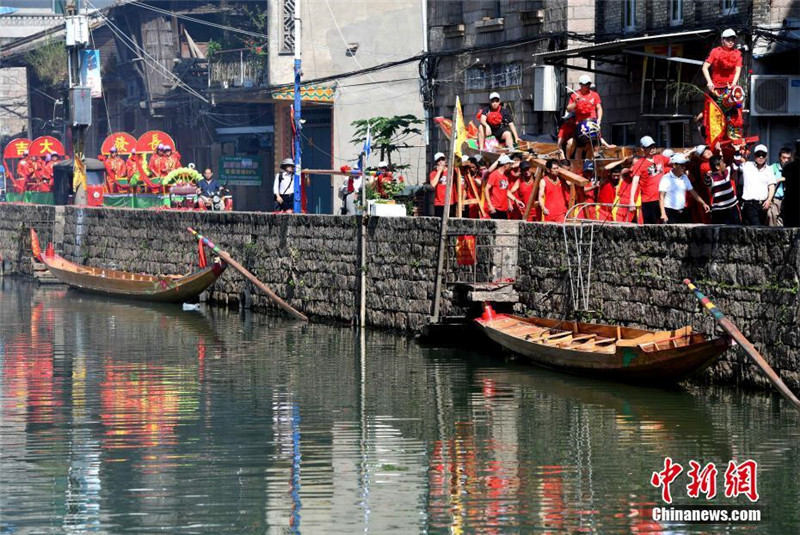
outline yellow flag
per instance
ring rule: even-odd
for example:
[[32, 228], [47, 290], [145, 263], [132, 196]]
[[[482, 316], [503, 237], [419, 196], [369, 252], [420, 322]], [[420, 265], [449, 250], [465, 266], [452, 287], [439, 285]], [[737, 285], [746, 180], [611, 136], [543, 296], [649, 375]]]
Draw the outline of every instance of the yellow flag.
[[455, 136], [454, 153], [457, 159], [456, 164], [460, 163], [460, 159], [462, 155], [462, 146], [467, 140], [467, 134], [464, 121], [462, 109], [459, 98], [457, 95], [456, 100], [454, 116], [453, 135]]

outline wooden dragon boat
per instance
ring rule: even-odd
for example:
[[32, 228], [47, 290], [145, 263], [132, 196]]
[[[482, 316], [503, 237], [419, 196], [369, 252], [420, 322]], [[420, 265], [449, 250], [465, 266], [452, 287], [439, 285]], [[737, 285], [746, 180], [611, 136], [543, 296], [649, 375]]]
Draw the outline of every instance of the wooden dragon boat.
[[99, 267], [85, 266], [68, 261], [54, 252], [51, 244], [43, 254], [39, 245], [37, 233], [31, 228], [31, 240], [34, 257], [46, 265], [51, 274], [64, 283], [79, 290], [104, 295], [158, 302], [171, 302], [175, 303], [191, 301], [215, 282], [228, 266], [224, 261], [213, 262], [208, 266], [188, 275], [150, 275], [122, 271]]
[[690, 326], [671, 331], [655, 331], [598, 324], [540, 318], [527, 318], [503, 314], [494, 314], [490, 310], [475, 322], [491, 340], [541, 366], [570, 373], [626, 382], [669, 383], [679, 381], [712, 365], [730, 345], [729, 337], [708, 339], [703, 334], [693, 333]]

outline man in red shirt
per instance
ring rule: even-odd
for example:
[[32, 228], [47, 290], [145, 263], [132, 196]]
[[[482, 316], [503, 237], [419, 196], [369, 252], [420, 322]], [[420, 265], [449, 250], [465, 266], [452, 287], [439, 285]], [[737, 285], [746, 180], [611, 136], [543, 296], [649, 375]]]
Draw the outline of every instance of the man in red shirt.
[[520, 218], [524, 217], [529, 201], [531, 201], [533, 205], [529, 211], [526, 221], [534, 221], [536, 216], [535, 202], [531, 198], [535, 188], [536, 182], [534, 174], [531, 171], [531, 164], [527, 161], [523, 161], [519, 164], [520, 174], [520, 178], [512, 188], [511, 191], [520, 214]]
[[[579, 91], [571, 93], [567, 107], [567, 112], [576, 112], [576, 120], [578, 123], [587, 119], [593, 119], [598, 125], [602, 125], [603, 111], [601, 97], [597, 92], [591, 89], [592, 79], [587, 75], [582, 75], [579, 80]], [[586, 101], [591, 105], [587, 106], [581, 106], [578, 111], [578, 101]]]
[[489, 129], [499, 143], [504, 143], [508, 148], [512, 148], [519, 139], [513, 120], [512, 114], [502, 103], [499, 93], [495, 92], [490, 94], [490, 106], [488, 112], [481, 117], [481, 126]]
[[545, 222], [550, 222], [563, 223], [567, 212], [569, 201], [569, 189], [559, 175], [560, 165], [558, 160], [552, 158], [547, 160], [546, 165], [546, 172], [539, 185], [538, 198], [538, 203]]
[[702, 66], [702, 71], [707, 83], [707, 87], [712, 94], [718, 95], [737, 84], [743, 65], [741, 52], [735, 48], [736, 40], [736, 33], [730, 28], [722, 32], [722, 45], [714, 48]]
[[631, 169], [632, 179], [631, 195], [629, 199], [621, 199], [622, 204], [626, 204], [631, 208], [635, 206], [635, 198], [633, 194], [637, 189], [637, 185], [641, 192], [641, 203], [642, 215], [644, 224], [660, 224], [660, 208], [658, 187], [663, 170], [659, 170], [654, 160], [655, 155], [657, 151], [655, 142], [651, 136], [643, 136], [639, 142], [644, 156], [637, 161]]
[[[448, 176], [448, 172], [446, 164], [446, 158], [443, 153], [439, 152], [434, 155], [435, 168], [429, 174], [429, 184], [435, 189], [434, 208], [434, 215], [439, 218], [443, 217], [444, 213], [445, 200]], [[452, 209], [455, 202], [455, 191], [451, 191], [450, 205]]]
[[509, 180], [507, 174], [513, 161], [506, 155], [504, 154], [499, 157], [497, 168], [489, 175], [486, 186], [486, 195], [488, 200], [490, 217], [493, 219], [507, 219], [507, 215], [509, 207]]

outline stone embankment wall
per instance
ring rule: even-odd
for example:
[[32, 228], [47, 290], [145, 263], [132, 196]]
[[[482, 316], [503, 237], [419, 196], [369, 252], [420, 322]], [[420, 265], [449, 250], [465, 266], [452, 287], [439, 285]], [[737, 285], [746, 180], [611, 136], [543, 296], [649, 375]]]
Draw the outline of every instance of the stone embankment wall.
[[[183, 273], [197, 261], [197, 243], [185, 228], [191, 225], [216, 242], [294, 306], [317, 319], [350, 322], [358, 315], [360, 260], [358, 219], [346, 216], [294, 216], [253, 213], [166, 212], [141, 210], [27, 206], [0, 204], [0, 251], [6, 273], [30, 272], [28, 225], [38, 229], [43, 243], [53, 238], [58, 251], [75, 262], [150, 273]], [[800, 281], [800, 232], [795, 230], [700, 226], [663, 226], [641, 227], [604, 225], [595, 227], [593, 237], [585, 226], [582, 270], [588, 270], [588, 241], [593, 241], [588, 312], [581, 316], [608, 323], [663, 329], [689, 324], [708, 333], [714, 325], [680, 281], [691, 277], [743, 331], [796, 391], [800, 389]], [[490, 221], [451, 220], [451, 232], [478, 235], [480, 265], [476, 276], [466, 267], [457, 271], [451, 254], [449, 280], [494, 279], [515, 275], [514, 288], [520, 295], [517, 311], [546, 317], [574, 317], [568, 264], [572, 265], [574, 282], [577, 256], [572, 245], [568, 263], [562, 226]], [[367, 323], [374, 326], [412, 331], [420, 329], [431, 313], [440, 222], [432, 218], [371, 218], [367, 229], [368, 257], [366, 276]], [[270, 303], [230, 268], [210, 293], [210, 301], [233, 306], [241, 304], [261, 311], [271, 308]], [[709, 380], [762, 387], [765, 381], [741, 351], [729, 351], [721, 362], [705, 375]], [[465, 313], [449, 285], [444, 293], [443, 312], [446, 316]], [[574, 245], [572, 229], [567, 227], [567, 239]]]

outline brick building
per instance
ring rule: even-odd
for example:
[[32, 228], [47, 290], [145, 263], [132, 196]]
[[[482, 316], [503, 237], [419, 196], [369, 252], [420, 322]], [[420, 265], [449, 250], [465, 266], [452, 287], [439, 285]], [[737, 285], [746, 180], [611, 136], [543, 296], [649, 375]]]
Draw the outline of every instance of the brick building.
[[[465, 120], [473, 119], [479, 107], [487, 105], [490, 91], [498, 91], [513, 110], [518, 131], [524, 137], [548, 136], [555, 134], [558, 111], [563, 106], [567, 93], [562, 84], [574, 84], [581, 72], [577, 70], [559, 73], [558, 105], [544, 111], [534, 107], [535, 75], [532, 60], [532, 54], [577, 45], [569, 36], [592, 35], [595, 25], [595, 3], [591, 0], [469, 1], [452, 1], [441, 0], [429, 2], [429, 32], [430, 52], [435, 56], [423, 71], [428, 79], [422, 81], [429, 91], [423, 95], [432, 115], [450, 117], [457, 94], [464, 105]], [[447, 149], [446, 139], [436, 128], [431, 128], [431, 151]]]
[[[739, 83], [748, 93], [747, 107], [752, 112], [746, 118], [749, 135], [758, 135], [776, 157], [779, 147], [798, 137], [797, 122], [800, 106], [794, 112], [790, 102], [791, 80], [800, 85], [800, 63], [797, 59], [797, 35], [800, 31], [800, 3], [796, 0], [597, 0], [595, 7], [595, 42], [537, 54], [533, 60], [539, 65], [554, 65], [558, 71], [579, 63], [596, 73], [596, 83], [604, 104], [604, 135], [614, 143], [631, 145], [642, 135], [651, 134], [661, 146], [689, 146], [701, 142], [695, 119], [702, 110], [702, 93], [705, 83], [700, 68], [710, 50], [719, 44], [721, 30], [730, 27], [737, 31], [745, 63]], [[767, 73], [784, 76], [761, 87], [764, 81], [750, 75]], [[777, 98], [782, 100], [782, 106], [769, 110]], [[766, 106], [755, 106], [765, 100]]]

